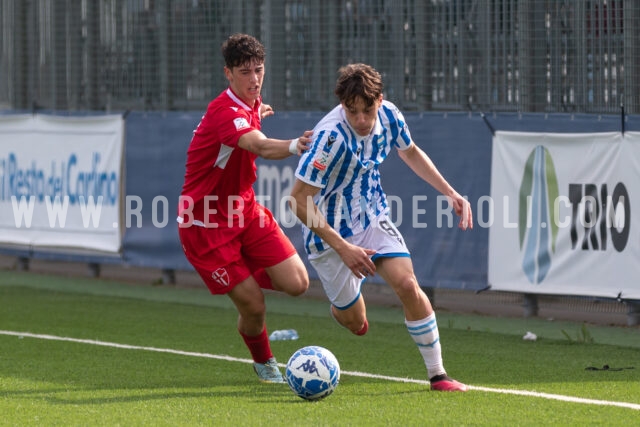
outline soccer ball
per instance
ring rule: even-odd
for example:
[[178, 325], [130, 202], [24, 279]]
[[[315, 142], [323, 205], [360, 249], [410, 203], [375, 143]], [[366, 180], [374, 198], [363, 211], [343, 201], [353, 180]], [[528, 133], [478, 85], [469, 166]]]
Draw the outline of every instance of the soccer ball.
[[304, 399], [312, 401], [324, 398], [332, 394], [338, 385], [340, 376], [340, 369], [338, 361], [332, 353], [325, 348], [317, 346], [306, 346], [296, 351], [290, 358], [286, 367], [286, 379], [289, 386], [295, 394]]

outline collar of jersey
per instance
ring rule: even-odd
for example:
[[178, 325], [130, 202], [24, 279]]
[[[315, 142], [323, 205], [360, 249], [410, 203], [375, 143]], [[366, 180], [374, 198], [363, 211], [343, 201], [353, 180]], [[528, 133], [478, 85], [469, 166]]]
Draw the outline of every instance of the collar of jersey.
[[[236, 103], [241, 106], [244, 110], [249, 111], [253, 111], [251, 107], [250, 107], [243, 101], [232, 91], [230, 87], [228, 87], [226, 92], [229, 97]], [[261, 102], [261, 98], [258, 98], [258, 99], [254, 108], [259, 109]]]

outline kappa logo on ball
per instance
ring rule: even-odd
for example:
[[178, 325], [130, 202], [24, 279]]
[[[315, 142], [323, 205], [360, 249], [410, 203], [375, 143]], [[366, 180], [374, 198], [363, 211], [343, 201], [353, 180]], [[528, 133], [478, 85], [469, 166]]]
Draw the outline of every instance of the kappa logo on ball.
[[229, 276], [225, 268], [220, 268], [213, 272], [212, 271], [211, 277], [218, 283], [223, 286], [229, 286]]
[[306, 362], [302, 363], [301, 365], [297, 367], [297, 369], [301, 369], [305, 372], [312, 374], [317, 374], [315, 375], [320, 376], [318, 369], [316, 367], [315, 361], [310, 360], [312, 359], [307, 359]]
[[250, 127], [250, 126], [246, 119], [241, 117], [239, 118], [234, 119], [234, 124], [236, 128], [236, 130], [239, 130], [244, 129]]

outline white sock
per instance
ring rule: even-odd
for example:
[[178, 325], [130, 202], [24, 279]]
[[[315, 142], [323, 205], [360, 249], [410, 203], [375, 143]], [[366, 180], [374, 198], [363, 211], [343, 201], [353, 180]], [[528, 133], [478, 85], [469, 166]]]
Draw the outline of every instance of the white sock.
[[438, 375], [446, 374], [443, 364], [441, 352], [441, 347], [439, 337], [439, 333], [436, 320], [435, 313], [433, 313], [424, 319], [415, 321], [409, 321], [405, 319], [405, 323], [410, 334], [417, 346], [424, 360], [428, 374], [428, 379]]

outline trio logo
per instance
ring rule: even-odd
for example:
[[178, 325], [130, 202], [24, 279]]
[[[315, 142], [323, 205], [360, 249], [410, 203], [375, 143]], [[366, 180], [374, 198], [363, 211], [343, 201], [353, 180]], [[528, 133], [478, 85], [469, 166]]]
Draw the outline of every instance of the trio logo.
[[522, 264], [522, 268], [529, 281], [534, 284], [542, 282], [551, 268], [551, 255], [555, 252], [558, 233], [558, 222], [554, 216], [554, 204], [559, 194], [557, 177], [552, 157], [547, 149], [541, 145], [534, 148], [527, 160], [519, 192], [519, 213], [518, 222], [520, 249], [524, 251]]
[[[618, 252], [622, 252], [626, 247], [630, 233], [631, 209], [628, 191], [622, 182], [618, 182], [610, 195], [607, 184], [598, 185], [591, 183], [568, 183], [568, 196], [559, 196], [557, 176], [552, 157], [547, 149], [541, 145], [534, 148], [527, 159], [519, 192], [519, 204], [518, 225], [520, 249], [523, 254], [522, 269], [531, 284], [539, 284], [544, 280], [550, 270], [560, 227], [570, 226], [571, 249], [603, 251], [608, 249], [607, 241], [611, 240], [611, 245]], [[560, 222], [559, 213], [559, 206], [562, 202], [571, 208], [570, 220]]]
[[[572, 206], [571, 226], [570, 233], [572, 249], [604, 251], [608, 249], [609, 238], [613, 247], [618, 252], [622, 252], [626, 247], [629, 238], [631, 221], [631, 210], [629, 194], [626, 187], [622, 182], [618, 182], [610, 195], [606, 184], [598, 185], [590, 183], [586, 184], [574, 183], [569, 184], [569, 199]], [[583, 237], [580, 243], [579, 232], [583, 232]]]

